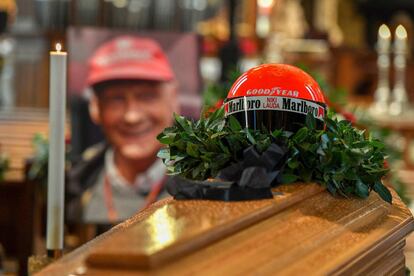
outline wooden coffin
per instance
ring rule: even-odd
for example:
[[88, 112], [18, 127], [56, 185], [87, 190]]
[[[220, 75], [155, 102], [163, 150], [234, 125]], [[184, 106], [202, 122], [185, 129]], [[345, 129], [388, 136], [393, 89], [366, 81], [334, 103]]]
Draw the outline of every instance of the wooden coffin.
[[67, 255], [42, 270], [38, 275], [206, 275], [324, 275], [328, 274], [365, 275], [371, 274], [404, 275], [405, 263], [403, 252], [406, 237], [414, 228], [413, 218], [409, 210], [393, 191], [393, 205], [384, 202], [373, 192], [367, 200], [335, 198], [316, 184], [291, 184], [274, 189], [274, 199], [243, 202], [191, 201], [176, 201], [170, 198], [159, 202]]

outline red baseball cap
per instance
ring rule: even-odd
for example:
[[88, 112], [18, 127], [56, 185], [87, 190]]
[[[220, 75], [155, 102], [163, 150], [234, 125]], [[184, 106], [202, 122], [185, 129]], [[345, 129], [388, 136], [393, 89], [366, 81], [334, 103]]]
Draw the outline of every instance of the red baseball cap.
[[151, 39], [131, 36], [120, 36], [104, 44], [97, 49], [89, 61], [89, 74], [87, 80], [87, 85], [91, 86], [101, 82], [112, 80], [123, 79], [149, 80], [158, 81], [169, 81], [174, 79], [175, 77], [167, 58], [158, 43]]

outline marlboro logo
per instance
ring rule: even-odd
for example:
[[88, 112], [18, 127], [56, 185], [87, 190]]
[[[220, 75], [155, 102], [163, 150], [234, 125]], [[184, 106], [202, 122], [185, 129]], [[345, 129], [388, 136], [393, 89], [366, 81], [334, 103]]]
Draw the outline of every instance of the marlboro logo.
[[225, 110], [226, 116], [240, 112], [245, 112], [245, 105], [247, 105], [247, 111], [260, 110], [270, 110], [285, 111], [303, 114], [305, 115], [309, 113], [313, 115], [317, 119], [323, 121], [325, 114], [325, 110], [324, 106], [314, 102], [301, 99], [290, 98], [284, 97], [269, 96], [265, 97], [246, 97], [246, 104], [243, 96], [242, 97], [230, 100], [225, 103]]

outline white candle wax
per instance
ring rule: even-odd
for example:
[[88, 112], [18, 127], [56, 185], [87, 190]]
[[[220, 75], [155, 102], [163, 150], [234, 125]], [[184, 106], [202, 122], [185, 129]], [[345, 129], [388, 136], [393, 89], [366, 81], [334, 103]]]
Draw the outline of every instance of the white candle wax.
[[50, 52], [50, 70], [49, 103], [49, 152], [48, 175], [48, 193], [47, 216], [47, 249], [52, 250], [63, 249], [64, 202], [64, 183], [65, 151], [65, 124], [66, 102], [66, 67], [67, 53], [59, 51], [61, 47], [58, 43], [56, 46], [57, 52]]

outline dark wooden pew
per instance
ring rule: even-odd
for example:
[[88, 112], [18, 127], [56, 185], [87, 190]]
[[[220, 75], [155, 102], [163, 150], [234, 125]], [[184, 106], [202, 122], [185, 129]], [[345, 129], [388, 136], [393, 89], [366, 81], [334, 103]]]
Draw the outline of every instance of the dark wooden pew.
[[35, 195], [36, 183], [25, 181], [2, 181], [0, 185], [0, 242], [5, 250], [6, 257], [15, 257], [18, 262], [19, 275], [27, 275], [27, 260], [33, 251], [34, 239]]
[[18, 263], [18, 275], [27, 275], [27, 260], [29, 256], [33, 254], [35, 235], [39, 230], [36, 231], [36, 225], [40, 225], [40, 213], [37, 195], [39, 183], [31, 181], [26, 178], [26, 173], [28, 170], [28, 165], [27, 160], [34, 155], [33, 138], [36, 133], [47, 136], [48, 122], [48, 115], [47, 110], [18, 109], [16, 110], [0, 111], [0, 152], [6, 154], [9, 160], [9, 169], [6, 174], [4, 181], [0, 181], [0, 243], [4, 247], [7, 258], [17, 259]]
[[9, 157], [10, 167], [6, 175], [6, 179], [23, 181], [26, 177], [24, 172], [27, 159], [33, 156], [34, 151], [33, 144], [33, 138], [37, 133], [47, 137], [48, 123], [48, 115], [47, 110], [29, 109], [16, 109], [18, 110], [4, 111], [0, 111], [0, 152], [4, 153]]

